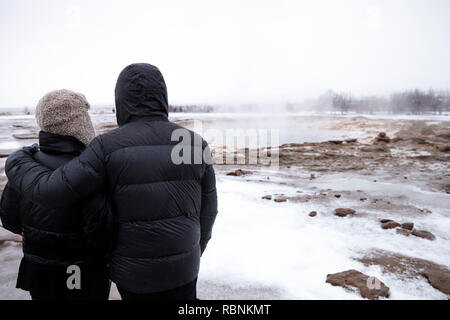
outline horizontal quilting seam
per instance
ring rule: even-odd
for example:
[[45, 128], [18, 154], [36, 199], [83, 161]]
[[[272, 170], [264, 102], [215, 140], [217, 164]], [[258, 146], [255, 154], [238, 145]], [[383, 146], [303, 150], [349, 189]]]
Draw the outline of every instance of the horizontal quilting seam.
[[164, 259], [173, 258], [177, 256], [187, 255], [188, 254], [192, 252], [199, 244], [197, 242], [192, 248], [187, 251], [182, 252], [171, 255], [156, 256], [150, 257], [140, 257], [128, 256], [120, 254], [118, 254], [116, 255], [126, 259], [138, 259], [145, 260]]
[[24, 225], [24, 230], [28, 229], [31, 231], [39, 232], [44, 233], [51, 234], [59, 236], [81, 236], [82, 234], [81, 232], [75, 233], [63, 232], [57, 231], [59, 232], [50, 231], [46, 230], [31, 226], [32, 225]]
[[190, 216], [186, 216], [186, 213], [181, 213], [180, 215], [171, 217], [165, 217], [154, 219], [144, 219], [124, 220], [118, 220], [117, 223], [122, 224], [144, 223], [146, 224], [151, 223], [162, 221], [166, 220], [183, 218], [192, 219], [196, 221], [198, 221], [198, 219], [196, 219]]
[[179, 182], [190, 181], [200, 181], [197, 179], [175, 179], [171, 180], [155, 181], [148, 182], [134, 183], [121, 184], [117, 184], [117, 187], [131, 186], [134, 185], [143, 185], [148, 184], [165, 183]]
[[160, 144], [149, 144], [145, 145], [137, 145], [131, 146], [121, 147], [113, 151], [108, 152], [105, 156], [110, 156], [113, 154], [122, 150], [124, 150], [132, 148], [152, 147], [173, 147], [176, 145]]

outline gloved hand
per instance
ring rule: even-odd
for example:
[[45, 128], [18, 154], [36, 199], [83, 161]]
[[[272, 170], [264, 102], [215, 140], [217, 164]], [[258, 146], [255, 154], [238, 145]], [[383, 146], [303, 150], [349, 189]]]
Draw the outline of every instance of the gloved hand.
[[26, 153], [32, 155], [37, 152], [39, 151], [39, 147], [38, 144], [34, 143], [36, 144], [34, 144], [30, 146], [23, 147], [22, 151], [23, 150]]

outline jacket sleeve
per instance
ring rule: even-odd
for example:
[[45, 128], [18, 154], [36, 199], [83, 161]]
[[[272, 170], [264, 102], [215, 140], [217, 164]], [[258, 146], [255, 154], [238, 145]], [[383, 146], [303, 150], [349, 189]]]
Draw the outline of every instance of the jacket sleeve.
[[0, 216], [3, 227], [8, 230], [12, 232], [17, 234], [21, 234], [22, 230], [20, 214], [20, 195], [7, 183], [2, 194], [0, 205]]
[[97, 136], [80, 156], [72, 160], [63, 166], [53, 171], [35, 161], [32, 155], [37, 151], [37, 147], [26, 147], [10, 155], [6, 162], [5, 171], [10, 182], [25, 198], [41, 205], [49, 207], [58, 207], [67, 206], [82, 201], [100, 191], [106, 186], [106, 178], [103, 147], [102, 143], [101, 136]]
[[82, 209], [83, 232], [83, 236], [87, 244], [94, 249], [109, 251], [111, 247], [114, 228], [114, 218], [110, 198], [104, 193], [99, 193], [89, 199]]
[[200, 246], [202, 254], [206, 248], [207, 244], [211, 237], [212, 231], [213, 226], [216, 218], [217, 212], [217, 197], [215, 175], [213, 167], [211, 164], [207, 164], [205, 173], [202, 179], [202, 189], [201, 210], [200, 214], [201, 234]]

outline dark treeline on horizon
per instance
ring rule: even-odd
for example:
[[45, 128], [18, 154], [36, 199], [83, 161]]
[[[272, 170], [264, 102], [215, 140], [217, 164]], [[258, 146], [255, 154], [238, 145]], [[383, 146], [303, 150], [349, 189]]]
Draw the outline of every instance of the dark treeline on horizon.
[[[339, 93], [329, 90], [316, 99], [311, 100], [301, 103], [288, 103], [280, 107], [292, 112], [305, 110], [321, 112], [356, 113], [368, 114], [375, 113], [410, 114], [420, 115], [421, 114], [441, 114], [444, 112], [450, 112], [450, 90], [446, 90], [436, 91], [432, 89], [425, 91], [415, 89], [395, 92], [389, 96], [375, 96], [377, 95], [359, 97], [355, 96], [350, 93]], [[253, 104], [245, 104], [237, 106], [197, 105], [193, 104], [189, 105], [169, 105], [169, 112], [202, 112], [235, 111], [258, 112], [265, 107], [255, 103]]]
[[214, 107], [209, 105], [169, 105], [169, 112], [212, 112], [214, 111]]
[[410, 90], [392, 93], [389, 97], [377, 96], [371, 96], [357, 97], [353, 96], [349, 93], [336, 93], [331, 90], [320, 96], [315, 103], [315, 109], [319, 111], [334, 111], [344, 113], [351, 112], [371, 114], [369, 113], [385, 112], [397, 114], [440, 114], [450, 111], [450, 90], [442, 91], [435, 91], [431, 89], [427, 91], [423, 91], [418, 89]]

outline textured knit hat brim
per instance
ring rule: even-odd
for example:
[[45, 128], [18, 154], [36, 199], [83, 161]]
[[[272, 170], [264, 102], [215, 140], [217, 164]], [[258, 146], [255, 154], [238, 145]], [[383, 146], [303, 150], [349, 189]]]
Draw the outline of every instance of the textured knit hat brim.
[[36, 119], [38, 124], [42, 130], [47, 132], [74, 137], [85, 145], [88, 145], [95, 136], [95, 131], [88, 112], [90, 106], [84, 95], [69, 90], [64, 89], [52, 91], [48, 93], [43, 97], [39, 101], [36, 108]]

